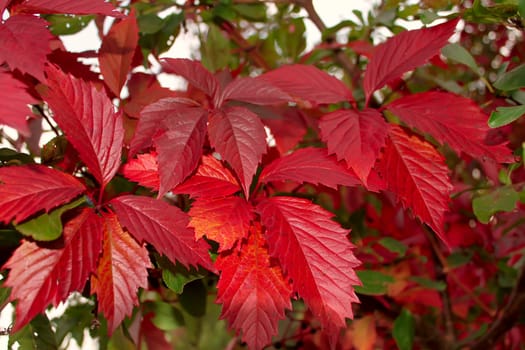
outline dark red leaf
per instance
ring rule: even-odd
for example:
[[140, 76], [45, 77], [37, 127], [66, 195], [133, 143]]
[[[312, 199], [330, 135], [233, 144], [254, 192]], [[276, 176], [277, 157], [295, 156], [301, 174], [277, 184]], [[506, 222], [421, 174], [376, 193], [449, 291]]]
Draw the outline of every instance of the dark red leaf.
[[96, 179], [104, 186], [110, 181], [120, 166], [122, 146], [124, 135], [124, 130], [120, 113], [116, 113], [111, 101], [103, 91], [99, 91], [91, 84], [78, 79], [70, 75], [66, 75], [56, 68], [50, 66], [47, 70], [49, 88], [44, 98], [53, 111], [53, 117], [65, 134], [68, 140], [78, 152], [80, 157], [90, 170]]
[[313, 66], [296, 64], [281, 67], [264, 74], [259, 78], [268, 81], [292, 96], [305, 101], [313, 105], [337, 103], [343, 101], [353, 101], [352, 93], [340, 80]]
[[147, 349], [164, 350], [173, 350], [173, 346], [167, 341], [166, 337], [166, 333], [155, 326], [152, 320], [156, 315], [152, 311], [143, 316], [140, 329], [140, 338], [139, 340], [142, 344], [142, 341], [146, 343]]
[[95, 270], [97, 261], [102, 247], [102, 235], [103, 227], [102, 220], [90, 209], [85, 208], [80, 214], [65, 225], [62, 239], [47, 246], [42, 246], [30, 241], [23, 241], [22, 245], [17, 249], [3, 268], [7, 268], [11, 270], [5, 285], [12, 288], [10, 300], [18, 300], [15, 311], [16, 315], [16, 321], [13, 329], [14, 333], [19, 330], [38, 314], [42, 313], [49, 304], [56, 306], [67, 298], [71, 292], [77, 291], [81, 292], [90, 274]]
[[368, 64], [364, 78], [364, 87], [367, 104], [373, 92], [396, 79], [400, 77], [404, 73], [417, 67], [425, 63], [435, 55], [439, 53], [441, 48], [447, 44], [449, 39], [454, 32], [459, 19], [456, 19], [436, 26], [403, 32], [391, 38], [384, 43], [378, 46]]
[[101, 46], [99, 52], [99, 57], [100, 69], [105, 82], [115, 96], [120, 97], [120, 92], [127, 79], [127, 76], [131, 68], [132, 61], [138, 41], [138, 28], [136, 19], [133, 11], [126, 18], [112, 26], [107, 35], [103, 37]]
[[330, 218], [334, 215], [304, 199], [288, 197], [272, 197], [259, 203], [257, 207], [263, 224], [266, 228], [266, 233], [270, 255], [279, 259], [284, 272], [292, 281], [293, 290], [301, 296], [314, 315], [319, 319], [325, 331], [330, 335], [333, 345], [338, 336], [340, 329], [346, 326], [345, 318], [353, 318], [352, 303], [359, 302], [352, 286], [361, 284], [354, 270], [360, 264], [352, 252], [353, 246], [347, 238], [348, 230], [343, 229]]
[[219, 252], [229, 250], [233, 248], [237, 241], [247, 236], [251, 223], [254, 218], [253, 209], [243, 198], [237, 197], [228, 197], [224, 198], [200, 198], [196, 199], [189, 212], [191, 219], [190, 224], [195, 230], [196, 240], [204, 236], [219, 243]]
[[242, 332], [242, 338], [251, 349], [261, 349], [270, 343], [272, 337], [278, 333], [278, 321], [285, 318], [284, 309], [291, 309], [290, 297], [292, 291], [288, 281], [284, 277], [280, 268], [272, 263], [266, 247], [266, 243], [261, 231], [260, 224], [252, 228], [248, 240], [242, 247], [241, 252], [222, 253], [218, 258], [215, 265], [221, 272], [218, 284], [217, 302], [223, 304], [221, 318], [227, 320], [231, 328], [235, 329], [238, 333]]
[[160, 181], [158, 171], [157, 152], [152, 152], [150, 153], [142, 154], [138, 155], [136, 159], [129, 160], [123, 167], [122, 172], [125, 177], [131, 181], [139, 183], [142, 186], [158, 191], [160, 185]]
[[110, 2], [106, 2], [103, 0], [77, 0], [73, 1], [69, 0], [25, 0], [14, 6], [10, 9], [15, 12], [20, 12], [44, 14], [62, 13], [67, 14], [86, 15], [97, 14], [118, 17], [124, 17], [124, 15], [116, 10]]
[[270, 128], [273, 137], [277, 148], [281, 154], [283, 154], [291, 150], [296, 146], [298, 142], [302, 140], [308, 129], [308, 125], [300, 110], [295, 108], [285, 107], [273, 118], [267, 118], [263, 115], [259, 114], [263, 119], [263, 123]]
[[344, 159], [349, 167], [353, 169], [365, 185], [367, 184], [367, 179], [385, 143], [388, 129], [387, 124], [377, 110], [371, 109], [366, 109], [361, 111], [347, 110], [339, 110], [323, 116], [319, 124], [321, 131], [322, 139], [327, 143], [327, 147], [330, 154], [336, 154], [338, 160]]
[[514, 158], [511, 154], [511, 150], [503, 145], [492, 146], [486, 145], [484, 141], [490, 129], [487, 123], [488, 118], [474, 101], [451, 93], [434, 91], [410, 95], [400, 98], [389, 104], [386, 108], [408, 125], [431, 135], [439, 142], [447, 144], [458, 153], [465, 153], [475, 158], [491, 158], [498, 162], [513, 162]]
[[182, 182], [197, 166], [202, 155], [203, 150], [203, 146], [206, 140], [206, 133], [207, 115], [205, 111], [199, 108], [187, 108], [173, 114], [162, 123], [169, 129], [159, 136], [154, 139], [155, 146], [158, 153], [158, 158], [160, 182], [159, 197], [163, 195], [174, 187]]
[[173, 192], [178, 193], [183, 193], [188, 194], [192, 197], [206, 196], [208, 198], [214, 198], [227, 196], [232, 194], [241, 190], [241, 189], [237, 181], [230, 171], [223, 166], [221, 162], [211, 155], [202, 157], [202, 163], [198, 168], [196, 174], [180, 185], [173, 189]]
[[129, 91], [130, 99], [126, 101], [123, 107], [126, 114], [134, 118], [139, 118], [143, 108], [163, 98], [174, 96], [175, 92], [161, 86], [155, 75], [153, 75], [142, 73], [135, 73], [130, 78], [127, 84]]
[[91, 279], [91, 293], [97, 295], [98, 303], [98, 309], [108, 321], [108, 332], [110, 336], [126, 316], [130, 316], [134, 306], [138, 305], [139, 301], [137, 296], [138, 288], [147, 288], [148, 282], [147, 268], [152, 267], [147, 249], [136, 242], [120, 225], [115, 214], [104, 214], [103, 251], [95, 274]]
[[443, 157], [433, 146], [415, 136], [409, 136], [398, 126], [392, 126], [389, 135], [382, 160], [379, 165], [379, 170], [386, 182], [387, 188], [397, 196], [405, 208], [410, 208], [415, 215], [423, 222], [429, 225], [446, 244], [446, 239], [443, 233], [444, 213], [448, 210], [449, 196], [452, 189], [448, 175], [448, 170]]
[[178, 261], [187, 267], [199, 265], [211, 271], [215, 271], [208, 253], [209, 245], [203, 240], [196, 241], [194, 231], [188, 228], [189, 216], [178, 208], [160, 200], [141, 196], [126, 195], [115, 198], [110, 202], [123, 226], [140, 242], [146, 241], [151, 244], [161, 253], [174, 262]]
[[321, 184], [336, 189], [339, 185], [354, 186], [361, 184], [356, 175], [333, 157], [328, 156], [326, 149], [322, 148], [313, 148], [309, 147], [298, 150], [290, 154], [277, 159], [263, 169], [259, 181], [265, 183], [273, 181], [281, 181], [292, 180], [300, 183], [307, 182], [315, 184]]
[[218, 96], [220, 89], [218, 81], [200, 62], [187, 59], [177, 58], [178, 59], [166, 58], [161, 61], [164, 71], [168, 73], [173, 73], [182, 77], [187, 80], [189, 84], [202, 91], [214, 100]]
[[263, 79], [246, 77], [247, 78], [239, 78], [234, 80], [226, 86], [221, 96], [221, 101], [235, 100], [262, 105], [268, 105], [284, 103], [291, 101], [291, 97], [286, 93]]
[[18, 223], [41, 210], [48, 212], [52, 209], [73, 199], [85, 190], [84, 186], [77, 180], [73, 177], [65, 173], [39, 165], [29, 165], [25, 166], [18, 166], [0, 167], [0, 222], [9, 223], [13, 218], [15, 223]]
[[53, 37], [47, 28], [47, 22], [40, 18], [30, 15], [15, 15], [7, 19], [4, 23], [0, 23], [0, 42], [2, 45], [0, 52], [0, 63], [6, 62], [11, 70], [17, 69], [24, 73], [29, 73], [41, 81], [45, 81], [44, 74], [44, 67], [47, 60], [46, 55], [51, 52], [50, 45], [50, 41]]
[[195, 109], [198, 105], [193, 101], [185, 98], [171, 97], [167, 97], [159, 100], [149, 105], [142, 110], [139, 121], [136, 128], [135, 133], [130, 146], [129, 157], [133, 157], [136, 153], [153, 145], [153, 138], [169, 128], [169, 119], [174, 116], [180, 118], [190, 109]]
[[210, 143], [221, 156], [232, 166], [240, 180], [244, 193], [249, 197], [249, 189], [258, 165], [267, 146], [266, 141], [266, 134], [262, 123], [257, 115], [245, 108], [241, 107], [230, 107], [216, 113], [211, 117], [208, 128]]
[[28, 105], [36, 103], [37, 101], [27, 90], [27, 86], [21, 81], [17, 79], [9, 72], [0, 70], [0, 86], [3, 86], [0, 90], [0, 123], [16, 129], [20, 134], [27, 137], [31, 134], [27, 123], [27, 117], [31, 114]]

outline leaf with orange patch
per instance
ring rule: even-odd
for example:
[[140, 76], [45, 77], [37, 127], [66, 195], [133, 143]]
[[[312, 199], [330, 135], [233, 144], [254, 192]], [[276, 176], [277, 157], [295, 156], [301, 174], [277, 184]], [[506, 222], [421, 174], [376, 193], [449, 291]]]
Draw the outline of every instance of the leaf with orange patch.
[[151, 267], [148, 252], [145, 247], [138, 244], [127, 232], [123, 230], [115, 214], [104, 214], [104, 239], [103, 250], [96, 273], [91, 279], [91, 293], [97, 295], [99, 309], [108, 321], [108, 332], [110, 336], [124, 318], [131, 315], [134, 305], [138, 305], [139, 301], [137, 296], [138, 288], [147, 288], [148, 283], [147, 276], [147, 268]]

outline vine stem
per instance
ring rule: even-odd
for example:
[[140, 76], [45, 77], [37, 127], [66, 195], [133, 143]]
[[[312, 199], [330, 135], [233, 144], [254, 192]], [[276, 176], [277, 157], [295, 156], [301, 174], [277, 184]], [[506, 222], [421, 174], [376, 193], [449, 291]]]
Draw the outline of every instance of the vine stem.
[[48, 115], [46, 114], [41, 105], [34, 105], [35, 108], [44, 119], [46, 122], [50, 127], [55, 134], [56, 136], [60, 136], [60, 134], [58, 130], [53, 124], [50, 119]]

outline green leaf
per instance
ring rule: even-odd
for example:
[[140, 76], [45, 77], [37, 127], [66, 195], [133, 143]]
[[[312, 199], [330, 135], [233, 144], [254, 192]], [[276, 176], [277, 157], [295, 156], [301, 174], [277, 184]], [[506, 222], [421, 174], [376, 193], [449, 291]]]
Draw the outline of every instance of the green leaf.
[[503, 126], [511, 123], [518, 119], [525, 114], [525, 105], [518, 105], [520, 106], [502, 107], [497, 107], [496, 110], [492, 112], [489, 119], [488, 124], [491, 128], [495, 128]]
[[202, 64], [211, 71], [215, 72], [229, 67], [232, 58], [231, 49], [232, 49], [230, 41], [217, 26], [212, 23], [210, 23], [207, 34], [205, 39], [201, 40], [207, 44], [200, 46]]
[[409, 278], [411, 280], [426, 288], [433, 289], [438, 291], [442, 291], [446, 290], [447, 286], [447, 284], [443, 281], [436, 281], [426, 278], [417, 276], [413, 276]]
[[265, 22], [267, 19], [267, 6], [263, 3], [258, 3], [244, 4], [240, 3], [242, 4], [237, 4], [233, 6], [233, 10], [241, 17], [249, 21], [260, 22]]
[[14, 150], [7, 148], [0, 148], [0, 166], [5, 165], [13, 165], [28, 164], [35, 163], [33, 159], [30, 155], [18, 152]]
[[379, 242], [381, 245], [390, 251], [396, 253], [401, 257], [405, 255], [408, 248], [405, 244], [393, 238], [389, 237], [385, 237], [381, 239], [380, 238]]
[[301, 52], [305, 49], [306, 45], [305, 32], [305, 26], [302, 18], [292, 18], [286, 20], [283, 24], [279, 26], [274, 30], [276, 42], [281, 50], [283, 57], [289, 58], [295, 60], [299, 57]]
[[525, 64], [523, 64], [509, 71], [504, 74], [494, 82], [493, 86], [500, 90], [505, 91], [509, 91], [518, 89], [525, 86]]
[[460, 252], [455, 252], [451, 254], [446, 258], [447, 262], [447, 265], [451, 268], [459, 267], [460, 266], [464, 265], [470, 261], [472, 257], [472, 252], [471, 252], [467, 254]]
[[165, 331], [171, 331], [185, 325], [184, 317], [180, 310], [168, 303], [159, 301], [151, 302], [144, 305], [145, 313], [150, 312], [150, 311], [154, 313], [154, 317], [152, 319], [153, 324], [158, 328]]
[[20, 224], [14, 224], [15, 228], [21, 233], [27, 236], [29, 236], [38, 241], [51, 241], [57, 239], [62, 233], [63, 228], [62, 224], [61, 215], [65, 212], [78, 206], [85, 202], [85, 197], [81, 197], [75, 201], [62, 206], [53, 210], [49, 213], [45, 213], [35, 218]]
[[163, 28], [164, 24], [163, 19], [159, 17], [155, 14], [151, 13], [152, 14], [146, 14], [142, 15], [137, 18], [137, 23], [139, 28], [139, 32], [143, 34], [153, 34], [159, 32]]
[[121, 326], [116, 329], [108, 343], [108, 350], [136, 350], [137, 348], [131, 339], [125, 335], [123, 331]]
[[518, 10], [521, 17], [525, 19], [525, 0], [518, 0]]
[[180, 302], [182, 307], [192, 316], [197, 317], [201, 317], [205, 315], [206, 311], [206, 306], [207, 290], [202, 280], [196, 280], [191, 282], [186, 285], [183, 292], [180, 296]]
[[176, 265], [172, 263], [169, 259], [164, 256], [162, 256], [157, 259], [157, 262], [162, 270], [162, 276], [163, 280], [167, 287], [176, 293], [179, 294], [183, 293], [184, 286], [189, 283], [196, 280], [202, 279], [205, 276], [193, 267], [189, 270], [181, 264], [177, 263]]
[[62, 315], [51, 320], [56, 330], [56, 338], [58, 343], [62, 344], [66, 336], [70, 334], [80, 347], [82, 345], [84, 338], [84, 330], [89, 329], [94, 318], [93, 311], [94, 304], [91, 302], [83, 303], [79, 302], [74, 305], [70, 304]]
[[39, 314], [27, 325], [17, 332], [11, 335], [8, 342], [9, 349], [12, 349], [16, 341], [19, 345], [19, 349], [59, 350], [59, 347], [49, 320], [45, 314]]
[[479, 74], [479, 68], [475, 60], [468, 50], [459, 44], [455, 43], [451, 43], [444, 47], [443, 47], [441, 51], [443, 55], [449, 59], [454, 61], [465, 65], [472, 69], [475, 73]]
[[494, 214], [500, 211], [508, 212], [512, 211], [516, 207], [516, 203], [519, 199], [519, 194], [514, 190], [512, 186], [503, 186], [473, 199], [472, 204], [474, 213], [479, 221], [486, 224]]
[[50, 23], [50, 27], [49, 28], [52, 34], [57, 35], [71, 35], [77, 33], [83, 29], [96, 17], [91, 15], [89, 16], [65, 15], [66, 14], [53, 14], [44, 16], [44, 19]]
[[392, 283], [395, 281], [393, 277], [390, 276], [377, 271], [369, 270], [358, 270], [357, 274], [363, 285], [361, 286], [354, 286], [356, 292], [361, 294], [370, 295], [383, 295], [387, 293], [388, 284]]
[[414, 319], [411, 313], [407, 309], [403, 309], [400, 314], [396, 319], [393, 326], [392, 334], [397, 345], [400, 350], [411, 350], [413, 345], [414, 335]]

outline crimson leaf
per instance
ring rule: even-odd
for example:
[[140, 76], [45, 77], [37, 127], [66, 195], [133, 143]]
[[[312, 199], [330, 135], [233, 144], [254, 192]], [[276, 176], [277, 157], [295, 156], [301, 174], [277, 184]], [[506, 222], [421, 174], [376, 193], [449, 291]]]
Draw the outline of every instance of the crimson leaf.
[[123, 167], [122, 172], [125, 177], [131, 181], [139, 183], [142, 186], [150, 188], [158, 191], [160, 184], [158, 169], [157, 155], [155, 151], [150, 153], [142, 154], [138, 155], [136, 159], [129, 160]]
[[387, 134], [387, 124], [377, 110], [371, 109], [366, 109], [361, 111], [347, 110], [339, 110], [323, 116], [319, 124], [321, 131], [322, 139], [326, 142], [329, 153], [335, 153], [338, 160], [345, 159], [347, 165], [353, 169], [362, 181], [366, 184], [368, 176], [376, 161], [385, 142]]
[[271, 337], [278, 333], [277, 325], [279, 320], [285, 318], [284, 309], [291, 309], [290, 297], [292, 291], [280, 268], [271, 262], [267, 249], [265, 240], [259, 224], [252, 228], [248, 239], [239, 252], [222, 253], [218, 258], [215, 264], [221, 273], [218, 285], [217, 302], [223, 304], [221, 318], [228, 320], [230, 327], [238, 332], [242, 331], [242, 338], [251, 349], [261, 349], [271, 341]]
[[130, 71], [133, 57], [138, 41], [138, 28], [136, 19], [133, 12], [128, 17], [118, 23], [113, 25], [107, 35], [103, 38], [101, 47], [99, 51], [99, 55], [100, 69], [105, 82], [115, 96], [119, 97], [121, 90], [127, 79], [128, 72]]
[[0, 123], [11, 127], [15, 129], [24, 136], [28, 137], [30, 133], [27, 123], [27, 117], [30, 113], [30, 109], [28, 108], [28, 104], [32, 104], [38, 101], [30, 95], [24, 83], [17, 79], [9, 72], [0, 70], [0, 86], [3, 86], [0, 90]]
[[260, 176], [259, 181], [265, 183], [273, 181], [279, 181], [292, 180], [300, 183], [305, 182], [309, 182], [315, 184], [321, 184], [336, 189], [339, 185], [354, 186], [361, 184], [356, 175], [333, 157], [328, 156], [326, 149], [308, 147], [298, 150], [288, 155], [279, 158], [275, 160], [263, 169]]
[[14, 222], [18, 223], [41, 210], [48, 212], [52, 209], [72, 199], [77, 196], [85, 190], [84, 186], [80, 182], [70, 175], [41, 165], [28, 165], [26, 166], [18, 166], [0, 167], [0, 221], [6, 223], [10, 222], [14, 217]]
[[252, 180], [263, 154], [266, 150], [266, 135], [263, 124], [257, 116], [246, 108], [240, 107], [228, 107], [221, 111], [217, 111], [211, 118], [208, 129], [210, 142], [217, 152], [232, 166], [239, 178], [243, 189], [247, 197], [249, 196], [249, 190]]
[[222, 94], [221, 99], [223, 101], [234, 100], [263, 105], [269, 105], [283, 103], [291, 100], [291, 97], [286, 94], [286, 93], [275, 86], [264, 80], [259, 78], [252, 78], [249, 77], [245, 78], [237, 78], [227, 85]]
[[346, 326], [345, 318], [353, 318], [352, 303], [359, 302], [352, 286], [361, 284], [354, 270], [360, 263], [355, 257], [352, 250], [353, 246], [347, 238], [348, 231], [341, 228], [338, 224], [331, 220], [332, 214], [304, 199], [288, 197], [273, 197], [263, 200], [258, 204], [257, 209], [261, 216], [262, 223], [266, 228], [266, 233], [270, 255], [279, 259], [284, 272], [292, 281], [293, 290], [301, 296], [314, 315], [318, 318], [334, 344], [339, 334], [340, 329]]
[[[7, 19], [4, 23], [0, 23], [0, 41], [2, 45], [0, 52], [0, 62], [6, 62], [11, 70], [18, 69], [23, 73], [29, 73], [41, 81], [44, 81], [44, 66], [47, 61], [46, 55], [51, 52], [50, 46], [50, 41], [53, 37], [47, 28], [47, 22], [40, 18], [30, 15], [15, 15]], [[29, 56], [28, 52], [32, 53]]]
[[343, 101], [353, 101], [352, 92], [338, 79], [333, 77], [313, 66], [296, 64], [294, 65], [289, 65], [278, 68], [264, 74], [260, 78], [268, 81], [291, 95], [314, 105], [335, 103]]
[[180, 185], [173, 190], [176, 193], [184, 193], [188, 194], [192, 197], [196, 197], [205, 196], [209, 198], [224, 197], [240, 191], [240, 188], [237, 181], [230, 171], [223, 166], [221, 162], [209, 154], [208, 156], [202, 156], [202, 163], [198, 168], [196, 174]]
[[191, 219], [190, 224], [195, 230], [196, 238], [198, 239], [204, 236], [219, 243], [219, 252], [232, 249], [238, 240], [246, 237], [249, 228], [253, 219], [252, 207], [243, 198], [237, 197], [227, 197], [225, 198], [203, 199], [199, 198], [195, 200], [189, 212]]
[[219, 82], [217, 80], [200, 62], [187, 59], [180, 59], [182, 58], [175, 59], [167, 58], [161, 61], [163, 69], [168, 73], [173, 73], [186, 79], [189, 84], [204, 92], [208, 96], [213, 99], [217, 98], [220, 90]]
[[378, 167], [387, 184], [387, 188], [397, 196], [405, 208], [410, 208], [415, 215], [434, 230], [443, 241], [447, 243], [443, 231], [444, 214], [448, 207], [449, 195], [452, 189], [448, 176], [448, 170], [443, 157], [433, 146], [415, 136], [409, 136], [398, 126], [391, 126], [383, 157]]
[[140, 243], [145, 241], [151, 244], [161, 253], [174, 262], [178, 261], [187, 267], [199, 265], [209, 270], [215, 271], [208, 253], [209, 245], [203, 240], [196, 241], [194, 231], [188, 228], [189, 216], [178, 208], [170, 205], [165, 202], [148, 197], [128, 195], [124, 195], [113, 199], [110, 203], [122, 224]]
[[73, 1], [69, 0], [25, 0], [12, 7], [12, 11], [19, 12], [46, 14], [58, 13], [82, 15], [88, 15], [97, 14], [118, 17], [124, 17], [124, 15], [117, 11], [110, 2], [106, 2], [103, 0], [77, 0]]
[[160, 182], [159, 197], [163, 195], [184, 180], [197, 166], [201, 157], [204, 143], [206, 139], [206, 126], [207, 120], [206, 115], [202, 109], [194, 108], [186, 108], [174, 114], [164, 121], [165, 124], [169, 125], [169, 129], [159, 136], [154, 139], [158, 156]]
[[47, 70], [49, 89], [45, 95], [45, 100], [54, 112], [54, 119], [65, 133], [68, 140], [77, 150], [81, 158], [102, 186], [108, 183], [119, 168], [121, 157], [121, 151], [124, 135], [124, 130], [121, 118], [121, 113], [115, 113], [113, 104], [104, 92], [97, 90], [92, 84], [76, 78], [69, 74], [65, 74], [56, 68], [50, 66]]
[[440, 52], [440, 49], [448, 43], [448, 40], [454, 31], [459, 19], [456, 19], [436, 26], [403, 32], [391, 38], [376, 48], [373, 55], [368, 64], [364, 78], [364, 87], [367, 105], [373, 92], [401, 76], [402, 74], [423, 64], [428, 60]]
[[490, 146], [484, 143], [485, 137], [490, 129], [487, 124], [487, 117], [475, 102], [467, 98], [449, 93], [433, 91], [410, 95], [400, 98], [389, 104], [386, 108], [408, 125], [431, 135], [441, 143], [446, 143], [458, 153], [463, 152], [473, 157], [488, 157], [500, 162], [514, 162], [510, 149], [502, 145]]
[[3, 268], [7, 268], [11, 270], [5, 285], [12, 288], [10, 300], [18, 300], [15, 311], [16, 315], [16, 321], [13, 329], [14, 333], [19, 330], [39, 313], [43, 312], [50, 303], [56, 306], [68, 297], [71, 292], [82, 290], [90, 274], [95, 270], [98, 257], [102, 247], [102, 235], [103, 227], [102, 220], [90, 209], [86, 208], [77, 216], [71, 220], [65, 225], [62, 239], [46, 246], [42, 246], [30, 241], [23, 241], [22, 245], [17, 249]]
[[126, 315], [130, 316], [134, 305], [138, 305], [137, 291], [139, 287], [147, 288], [147, 268], [151, 267], [148, 252], [145, 247], [139, 245], [120, 225], [115, 214], [104, 214], [103, 249], [96, 273], [91, 279], [91, 293], [97, 295], [99, 308], [104, 315], [108, 322], [108, 334], [111, 335], [116, 328], [122, 321]]

